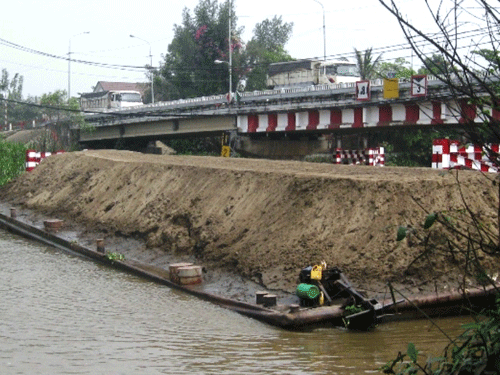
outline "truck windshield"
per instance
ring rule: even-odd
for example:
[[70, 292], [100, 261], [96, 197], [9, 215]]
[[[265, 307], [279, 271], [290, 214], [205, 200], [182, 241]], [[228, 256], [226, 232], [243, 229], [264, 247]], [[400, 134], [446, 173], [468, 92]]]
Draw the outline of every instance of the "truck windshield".
[[332, 65], [326, 66], [326, 74], [329, 75], [350, 76], [358, 76], [358, 70], [356, 65], [350, 64], [334, 64], [336, 65]]
[[120, 94], [121, 98], [121, 101], [124, 102], [142, 102], [141, 95], [138, 93], [122, 93]]

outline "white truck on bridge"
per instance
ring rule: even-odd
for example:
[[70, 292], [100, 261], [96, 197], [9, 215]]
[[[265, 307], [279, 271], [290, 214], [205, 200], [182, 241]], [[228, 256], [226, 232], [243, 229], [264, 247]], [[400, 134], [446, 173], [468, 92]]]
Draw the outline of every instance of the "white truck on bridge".
[[121, 108], [139, 106], [143, 105], [142, 96], [139, 91], [125, 90], [117, 90], [113, 91], [103, 91], [81, 94], [80, 101], [80, 108], [87, 111], [95, 109], [100, 110], [104, 110], [117, 109]]
[[267, 82], [267, 86], [272, 89], [289, 88], [305, 86], [329, 84], [352, 83], [360, 80], [357, 65], [346, 60], [332, 60], [328, 61], [318, 60], [307, 59], [270, 64], [268, 72]]

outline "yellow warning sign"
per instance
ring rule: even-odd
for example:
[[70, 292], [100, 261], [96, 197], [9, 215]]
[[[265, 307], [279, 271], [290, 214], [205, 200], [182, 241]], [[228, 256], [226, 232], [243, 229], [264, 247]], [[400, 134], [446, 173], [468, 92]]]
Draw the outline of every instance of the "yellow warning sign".
[[390, 99], [399, 98], [399, 79], [397, 78], [385, 78], [383, 88], [384, 88], [383, 95], [384, 99]]
[[230, 157], [230, 146], [222, 146], [221, 156], [224, 157]]

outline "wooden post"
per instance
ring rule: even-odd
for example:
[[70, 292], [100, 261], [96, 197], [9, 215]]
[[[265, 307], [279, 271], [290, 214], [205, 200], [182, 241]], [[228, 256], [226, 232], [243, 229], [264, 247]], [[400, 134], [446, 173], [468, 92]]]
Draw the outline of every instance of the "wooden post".
[[97, 238], [96, 243], [97, 252], [103, 253], [104, 255], [105, 251], [104, 239], [98, 239]]
[[262, 291], [257, 291], [256, 294], [256, 304], [264, 304], [264, 296], [268, 294], [268, 292]]

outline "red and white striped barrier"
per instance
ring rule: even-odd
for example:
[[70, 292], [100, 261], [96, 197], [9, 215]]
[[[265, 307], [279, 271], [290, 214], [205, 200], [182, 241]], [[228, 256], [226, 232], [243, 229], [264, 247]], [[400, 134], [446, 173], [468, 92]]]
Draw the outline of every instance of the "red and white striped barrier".
[[377, 148], [370, 148], [363, 150], [345, 150], [338, 148], [336, 150], [336, 164], [343, 164], [345, 159], [350, 164], [376, 166], [385, 166], [385, 154], [384, 147], [379, 147]]
[[[479, 170], [483, 172], [498, 173], [499, 171], [499, 166], [490, 160], [486, 151], [483, 147], [475, 145], [471, 145], [464, 147], [459, 147], [460, 143], [459, 141], [444, 139], [437, 139], [433, 141], [432, 152], [432, 168], [437, 169], [455, 169], [466, 168], [474, 170]], [[494, 145], [488, 145], [492, 152], [499, 153], [499, 144]]]
[[56, 153], [44, 152], [38, 152], [34, 150], [27, 150], [26, 153], [26, 171], [31, 171], [44, 159], [52, 155], [65, 153], [63, 152], [65, 151], [57, 151]]

